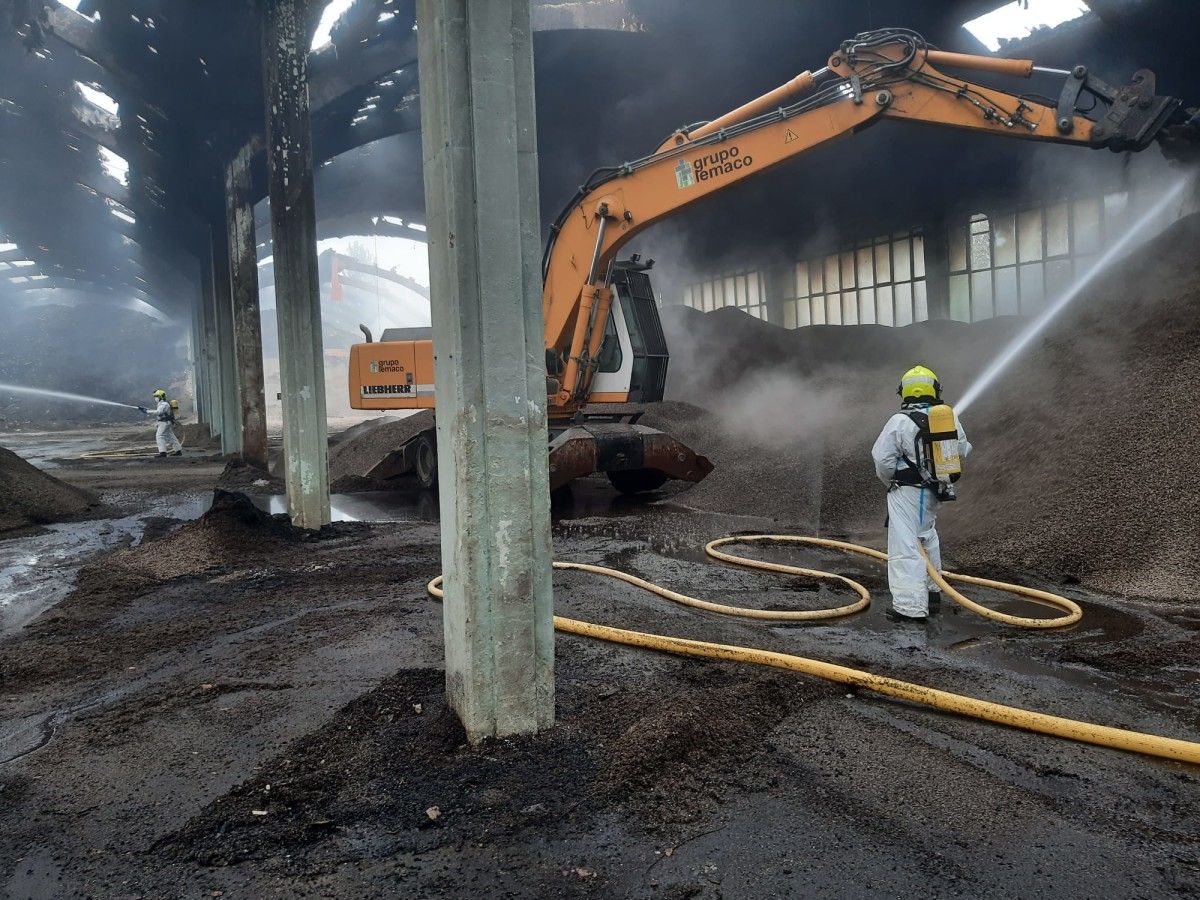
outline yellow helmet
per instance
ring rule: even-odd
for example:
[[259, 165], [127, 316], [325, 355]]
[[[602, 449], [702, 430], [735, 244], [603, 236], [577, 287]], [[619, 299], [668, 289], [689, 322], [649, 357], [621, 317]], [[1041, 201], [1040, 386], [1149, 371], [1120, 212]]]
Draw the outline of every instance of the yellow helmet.
[[940, 399], [942, 386], [935, 373], [931, 369], [918, 364], [904, 373], [897, 391], [903, 400], [914, 400], [927, 398]]
[[165, 390], [161, 389], [157, 389], [153, 392], [153, 396], [157, 398], [165, 398], [166, 394]]

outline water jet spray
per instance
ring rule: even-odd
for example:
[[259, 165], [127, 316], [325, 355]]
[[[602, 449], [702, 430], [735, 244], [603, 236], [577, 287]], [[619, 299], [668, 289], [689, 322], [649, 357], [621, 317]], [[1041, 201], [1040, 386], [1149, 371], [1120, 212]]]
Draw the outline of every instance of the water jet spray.
[[1121, 257], [1126, 250], [1145, 237], [1145, 229], [1177, 199], [1191, 180], [1189, 176], [1181, 179], [1172, 187], [1125, 232], [1117, 241], [1102, 254], [1095, 264], [1064, 290], [1056, 300], [1052, 303], [1009, 343], [966, 391], [954, 408], [961, 413], [974, 403], [1005, 369], [1059, 313], [1063, 310], [1102, 272]]
[[135, 405], [82, 395], [45, 389], [22, 386], [4, 383], [0, 383], [0, 393], [11, 393], [43, 397], [54, 399], [142, 410], [142, 408]]

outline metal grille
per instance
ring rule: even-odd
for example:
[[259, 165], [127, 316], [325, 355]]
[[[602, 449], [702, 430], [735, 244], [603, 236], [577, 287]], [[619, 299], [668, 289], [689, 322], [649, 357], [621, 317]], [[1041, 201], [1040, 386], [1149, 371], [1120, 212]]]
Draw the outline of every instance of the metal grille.
[[645, 272], [625, 270], [624, 275], [625, 289], [623, 306], [634, 352], [634, 359], [630, 398], [633, 402], [655, 402], [661, 400], [664, 394], [669, 354], [650, 280]]

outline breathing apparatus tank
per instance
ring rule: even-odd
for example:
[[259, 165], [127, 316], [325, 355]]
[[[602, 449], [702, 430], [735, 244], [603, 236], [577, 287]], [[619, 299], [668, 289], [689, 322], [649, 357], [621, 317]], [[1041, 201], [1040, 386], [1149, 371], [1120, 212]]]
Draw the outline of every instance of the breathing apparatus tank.
[[926, 415], [926, 426], [922, 429], [921, 438], [926, 474], [933, 481], [931, 485], [940, 500], [956, 500], [956, 494], [953, 484], [960, 477], [962, 469], [959, 447], [957, 422], [952, 408], [944, 403], [927, 408]]

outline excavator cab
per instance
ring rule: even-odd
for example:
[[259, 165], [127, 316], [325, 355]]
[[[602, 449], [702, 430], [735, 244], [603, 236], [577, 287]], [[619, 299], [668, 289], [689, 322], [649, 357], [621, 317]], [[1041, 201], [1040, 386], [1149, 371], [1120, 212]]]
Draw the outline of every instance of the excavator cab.
[[653, 261], [643, 262], [637, 255], [614, 264], [610, 282], [613, 295], [587, 406], [570, 420], [550, 420], [550, 466], [552, 490], [594, 472], [604, 472], [612, 485], [623, 494], [635, 494], [655, 490], [671, 479], [699, 482], [713, 469], [711, 462], [668, 434], [639, 424], [643, 405], [663, 400], [669, 355], [649, 274]]

